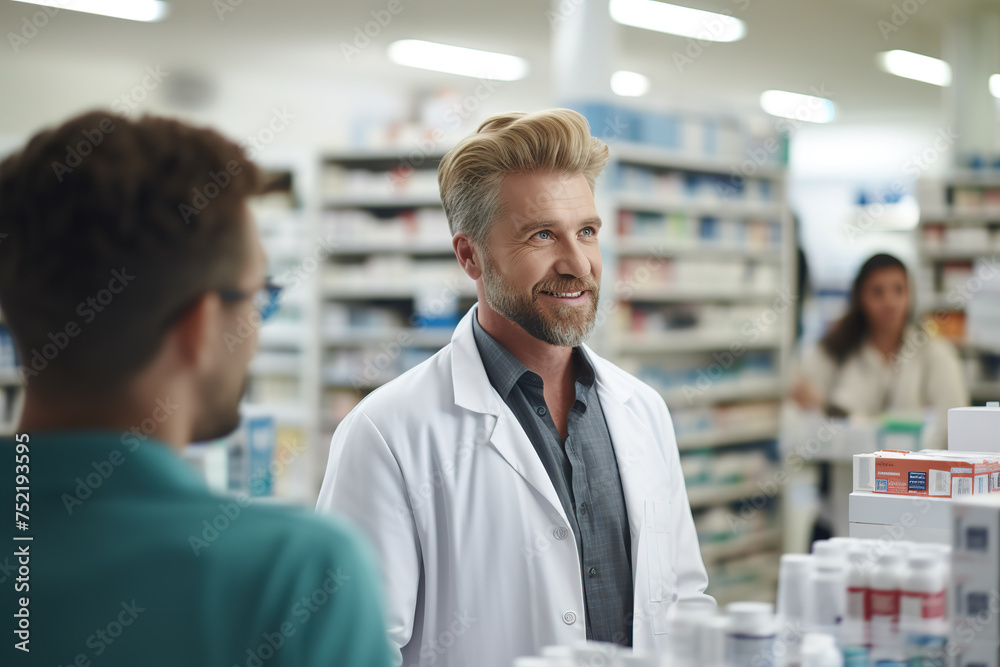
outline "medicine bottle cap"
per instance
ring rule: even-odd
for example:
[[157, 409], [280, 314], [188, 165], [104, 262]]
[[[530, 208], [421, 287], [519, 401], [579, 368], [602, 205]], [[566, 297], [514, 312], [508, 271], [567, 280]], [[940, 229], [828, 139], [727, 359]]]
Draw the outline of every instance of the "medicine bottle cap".
[[726, 609], [729, 620], [729, 633], [734, 634], [774, 634], [774, 604], [762, 602], [734, 602], [727, 605]]
[[819, 558], [841, 559], [845, 551], [844, 544], [824, 540], [813, 542], [812, 549], [813, 556]]
[[910, 568], [916, 570], [925, 570], [934, 568], [938, 564], [939, 560], [937, 556], [930, 552], [923, 552], [919, 551], [910, 555], [908, 562]]

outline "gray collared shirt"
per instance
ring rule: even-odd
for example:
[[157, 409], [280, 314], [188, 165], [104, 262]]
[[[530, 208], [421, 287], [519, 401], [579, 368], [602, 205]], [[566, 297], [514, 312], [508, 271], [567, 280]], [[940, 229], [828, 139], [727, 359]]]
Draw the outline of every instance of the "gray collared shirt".
[[573, 348], [574, 359], [583, 370], [575, 382], [576, 399], [567, 417], [567, 439], [563, 440], [550, 415], [544, 398], [542, 377], [530, 370], [483, 329], [475, 316], [473, 322], [474, 337], [491, 384], [514, 414], [532, 443], [552, 482], [572, 528], [580, 556], [585, 598], [587, 639], [632, 646], [633, 588], [629, 523], [619, 471], [610, 435], [595, 387], [596, 372], [582, 347]]

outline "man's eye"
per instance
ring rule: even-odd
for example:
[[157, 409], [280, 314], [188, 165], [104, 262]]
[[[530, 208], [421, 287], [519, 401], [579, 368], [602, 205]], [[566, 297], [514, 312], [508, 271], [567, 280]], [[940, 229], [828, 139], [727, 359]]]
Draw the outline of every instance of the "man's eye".
[[581, 233], [585, 235], [591, 236], [595, 236], [596, 235], [596, 231], [595, 229], [591, 227], [587, 227], [582, 230]]
[[541, 240], [548, 240], [550, 237], [550, 233], [546, 231], [540, 231], [535, 234], [535, 236]]

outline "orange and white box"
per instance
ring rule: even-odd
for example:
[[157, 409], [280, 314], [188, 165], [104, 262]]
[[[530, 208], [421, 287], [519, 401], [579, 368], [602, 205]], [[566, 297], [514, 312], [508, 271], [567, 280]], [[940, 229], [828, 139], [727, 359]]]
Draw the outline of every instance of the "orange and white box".
[[942, 456], [940, 452], [909, 452], [884, 450], [870, 454], [856, 455], [854, 463], [854, 490], [897, 495], [925, 496], [946, 498], [968, 496], [1000, 490], [1000, 458], [989, 455], [969, 454], [961, 456], [955, 451]]

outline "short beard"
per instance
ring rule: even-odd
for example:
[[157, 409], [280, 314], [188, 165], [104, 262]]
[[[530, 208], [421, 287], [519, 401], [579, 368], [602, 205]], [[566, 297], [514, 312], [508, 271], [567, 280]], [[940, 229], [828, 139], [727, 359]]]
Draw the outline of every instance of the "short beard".
[[[486, 303], [495, 311], [510, 321], [518, 325], [535, 338], [552, 345], [564, 347], [578, 347], [591, 336], [595, 327], [600, 288], [590, 275], [582, 281], [586, 284], [582, 288], [589, 291], [590, 303], [586, 306], [556, 306], [554, 318], [547, 315], [538, 305], [539, 285], [533, 287], [530, 295], [519, 294], [496, 267], [487, 253], [484, 253], [483, 282]], [[577, 291], [582, 289], [578, 286], [571, 289], [549, 289], [544, 291], [562, 292]]]

